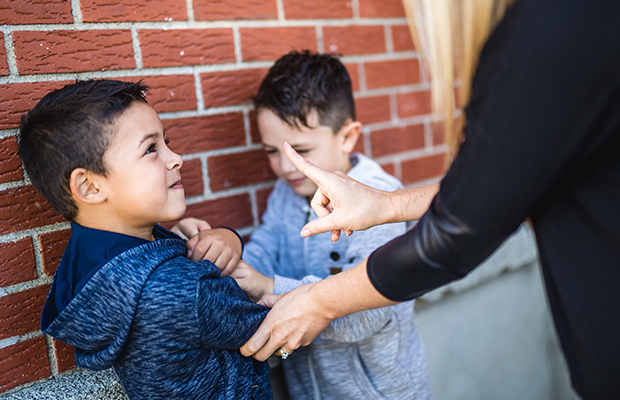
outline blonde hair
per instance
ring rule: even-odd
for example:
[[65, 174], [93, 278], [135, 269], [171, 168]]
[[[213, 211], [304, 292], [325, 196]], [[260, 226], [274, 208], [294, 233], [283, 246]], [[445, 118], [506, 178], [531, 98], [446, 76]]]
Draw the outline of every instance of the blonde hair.
[[[433, 110], [442, 117], [446, 138], [448, 162], [452, 160], [456, 153], [462, 140], [463, 114], [459, 123], [455, 123], [454, 118], [455, 105], [462, 108], [470, 99], [473, 76], [483, 47], [493, 29], [503, 17], [506, 11], [516, 0], [403, 0], [413, 39], [424, 60], [424, 67], [430, 72]], [[458, 88], [455, 95], [455, 82]]]

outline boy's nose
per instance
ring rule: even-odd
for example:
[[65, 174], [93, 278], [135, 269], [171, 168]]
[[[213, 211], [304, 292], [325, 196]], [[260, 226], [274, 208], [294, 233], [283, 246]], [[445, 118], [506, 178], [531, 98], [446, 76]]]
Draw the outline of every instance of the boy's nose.
[[281, 153], [280, 158], [280, 167], [283, 173], [290, 173], [296, 171], [297, 169], [292, 162], [288, 159], [284, 153]]
[[170, 153], [168, 159], [166, 163], [166, 167], [170, 170], [176, 169], [177, 168], [181, 168], [183, 164], [183, 160], [181, 156], [178, 154], [168, 149]]

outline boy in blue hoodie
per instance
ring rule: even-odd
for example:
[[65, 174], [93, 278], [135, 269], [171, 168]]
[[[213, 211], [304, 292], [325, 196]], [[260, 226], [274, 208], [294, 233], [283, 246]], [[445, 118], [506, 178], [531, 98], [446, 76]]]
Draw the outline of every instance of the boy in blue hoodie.
[[[269, 197], [261, 226], [254, 232], [245, 248], [242, 263], [231, 273], [251, 299], [257, 300], [267, 293], [283, 294], [303, 284], [319, 281], [356, 265], [374, 250], [392, 239], [405, 233], [405, 223], [381, 225], [344, 237], [332, 244], [330, 232], [304, 239], [298, 233], [309, 220], [318, 218], [308, 203], [318, 187], [294, 166], [282, 151], [283, 144], [287, 142], [300, 154], [322, 169], [332, 172], [340, 171], [369, 186], [385, 191], [392, 191], [403, 188], [398, 180], [384, 172], [376, 162], [353, 151], [361, 130], [361, 123], [356, 120], [350, 77], [342, 63], [333, 56], [305, 52], [290, 52], [276, 61], [262, 82], [254, 99], [260, 136], [272, 169], [279, 179]], [[335, 320], [309, 346], [300, 348], [290, 355], [283, 353], [283, 367], [289, 394], [293, 400], [398, 399], [432, 399], [428, 377], [425, 349], [416, 324], [413, 301], [393, 306], [359, 313]], [[206, 231], [199, 231], [204, 221], [188, 219], [180, 222], [174, 229], [188, 237], [195, 235], [187, 244], [191, 250]], [[192, 257], [200, 258], [201, 253], [194, 250]]]
[[209, 261], [192, 262], [185, 257], [185, 241], [157, 224], [181, 218], [186, 208], [180, 172], [183, 160], [168, 148], [164, 128], [156, 112], [145, 100], [146, 85], [109, 80], [78, 81], [48, 94], [22, 119], [19, 138], [19, 154], [34, 188], [46, 198], [56, 210], [71, 222], [72, 234], [56, 272], [42, 315], [42, 331], [74, 347], [77, 366], [96, 370], [114, 368], [130, 399], [272, 399], [267, 365], [241, 356], [238, 350], [257, 328], [267, 312], [265, 307], [251, 303], [231, 277], [221, 278], [219, 268]]

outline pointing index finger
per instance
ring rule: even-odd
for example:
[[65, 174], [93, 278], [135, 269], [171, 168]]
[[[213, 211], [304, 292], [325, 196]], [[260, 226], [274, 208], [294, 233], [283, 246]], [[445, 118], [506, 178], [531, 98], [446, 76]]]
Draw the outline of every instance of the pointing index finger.
[[293, 149], [291, 145], [285, 142], [283, 146], [283, 150], [286, 155], [293, 164], [304, 174], [318, 185], [319, 185], [321, 179], [324, 175], [325, 171], [318, 167], [313, 164], [301, 156]]

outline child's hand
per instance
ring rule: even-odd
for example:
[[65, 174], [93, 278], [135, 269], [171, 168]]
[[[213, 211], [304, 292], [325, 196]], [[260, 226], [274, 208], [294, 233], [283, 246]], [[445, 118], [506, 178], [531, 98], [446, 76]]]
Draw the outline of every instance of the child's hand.
[[186, 256], [193, 261], [207, 259], [214, 263], [220, 270], [222, 276], [227, 276], [235, 269], [240, 260], [242, 251], [242, 245], [237, 235], [230, 230], [225, 228], [211, 229], [206, 221], [190, 218], [182, 220], [171, 229], [182, 237], [191, 237], [186, 243], [187, 252]]
[[259, 300], [266, 294], [272, 294], [274, 289], [274, 279], [266, 277], [260, 273], [243, 261], [240, 261], [236, 269], [229, 275], [235, 279], [235, 280], [251, 301], [255, 302]]
[[170, 230], [186, 240], [191, 238], [203, 230], [211, 229], [211, 226], [204, 220], [193, 218], [184, 218], [173, 226]]

